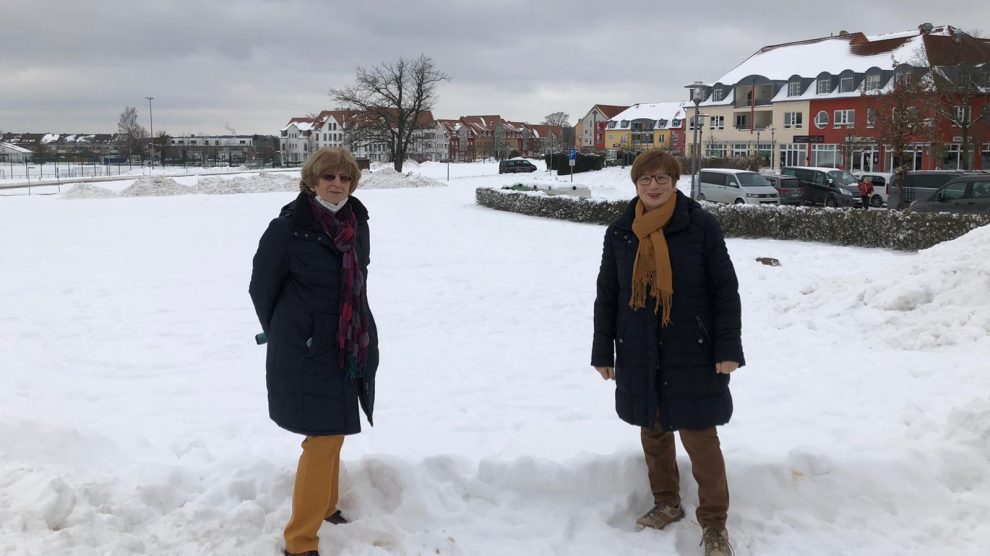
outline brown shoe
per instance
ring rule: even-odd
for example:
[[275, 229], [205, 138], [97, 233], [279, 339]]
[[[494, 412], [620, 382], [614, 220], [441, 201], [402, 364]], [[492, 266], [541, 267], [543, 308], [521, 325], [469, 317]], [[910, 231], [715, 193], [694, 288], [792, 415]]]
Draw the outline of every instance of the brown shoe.
[[672, 523], [678, 521], [684, 517], [684, 512], [680, 506], [660, 505], [656, 505], [644, 515], [637, 519], [636, 523], [639, 528], [643, 528], [647, 527], [661, 530]]
[[320, 556], [318, 551], [309, 551], [302, 553], [290, 553], [287, 551], [283, 551], [284, 555], [285, 556]]
[[323, 518], [327, 522], [336, 525], [347, 524], [351, 522], [343, 516], [339, 510], [337, 510], [331, 516]]
[[708, 526], [703, 529], [702, 543], [704, 546], [704, 556], [732, 556], [734, 553], [730, 544], [727, 532], [724, 528], [719, 528]]

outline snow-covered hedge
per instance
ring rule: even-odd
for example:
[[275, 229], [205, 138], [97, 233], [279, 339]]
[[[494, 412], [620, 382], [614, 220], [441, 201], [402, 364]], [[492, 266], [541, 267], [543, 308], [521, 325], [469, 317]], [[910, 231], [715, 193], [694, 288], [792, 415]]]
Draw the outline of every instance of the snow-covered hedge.
[[[973, 229], [990, 223], [990, 215], [962, 215], [943, 213], [915, 213], [891, 210], [832, 209], [809, 207], [729, 205], [702, 202], [703, 206], [719, 220], [727, 236], [738, 237], [812, 241], [839, 245], [887, 248], [908, 251], [920, 250], [962, 236]], [[552, 197], [538, 192], [522, 192], [489, 188], [477, 188], [476, 203], [486, 207], [529, 215], [586, 223], [610, 224], [622, 211], [629, 201], [609, 201], [568, 197]]]

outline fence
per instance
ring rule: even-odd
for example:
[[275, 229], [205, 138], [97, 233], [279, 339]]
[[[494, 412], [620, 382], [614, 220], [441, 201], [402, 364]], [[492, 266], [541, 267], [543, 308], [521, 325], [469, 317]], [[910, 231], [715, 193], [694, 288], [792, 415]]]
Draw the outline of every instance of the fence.
[[[29, 183], [39, 181], [55, 181], [79, 178], [91, 178], [118, 176], [135, 173], [146, 175], [151, 173], [150, 163], [131, 162], [97, 163], [53, 162], [46, 163], [36, 162], [0, 162], [0, 185], [5, 181], [24, 181]], [[240, 166], [231, 166], [224, 164], [207, 164], [194, 165], [186, 164], [163, 166], [159, 164], [154, 165], [155, 173], [160, 172], [174, 174], [179, 170], [189, 173], [190, 169], [210, 168], [219, 171], [239, 172], [245, 169]]]

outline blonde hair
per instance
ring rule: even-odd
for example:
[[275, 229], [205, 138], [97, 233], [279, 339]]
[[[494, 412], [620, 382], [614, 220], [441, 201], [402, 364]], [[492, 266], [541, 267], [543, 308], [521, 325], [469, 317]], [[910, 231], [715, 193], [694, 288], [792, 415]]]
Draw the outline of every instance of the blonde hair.
[[654, 172], [658, 170], [670, 176], [675, 184], [679, 180], [681, 173], [681, 166], [677, 159], [673, 156], [666, 152], [657, 150], [647, 150], [642, 153], [635, 159], [631, 168], [631, 179], [635, 185], [639, 177]]
[[357, 188], [361, 177], [361, 172], [354, 157], [345, 147], [326, 147], [313, 152], [307, 160], [301, 171], [301, 177], [299, 185], [300, 191], [315, 195], [317, 185], [321, 177], [327, 173], [344, 172], [351, 176], [350, 190], [348, 194], [352, 194]]

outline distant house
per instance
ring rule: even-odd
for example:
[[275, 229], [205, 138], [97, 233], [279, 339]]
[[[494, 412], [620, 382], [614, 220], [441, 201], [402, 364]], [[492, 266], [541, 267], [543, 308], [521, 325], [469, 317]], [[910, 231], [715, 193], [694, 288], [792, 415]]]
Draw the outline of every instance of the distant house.
[[605, 149], [605, 132], [606, 122], [630, 106], [595, 104], [588, 112], [575, 126], [575, 145], [578, 149], [586, 151]]
[[33, 154], [31, 150], [19, 146], [11, 143], [0, 143], [0, 163], [22, 163], [31, 161]]
[[649, 149], [662, 149], [683, 154], [684, 146], [684, 126], [686, 101], [662, 103], [638, 103], [617, 114], [606, 122], [604, 146], [606, 150], [616, 149], [639, 151]]

